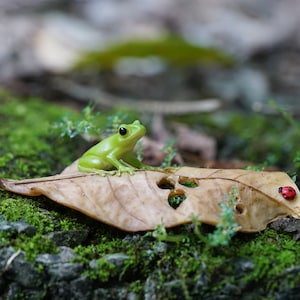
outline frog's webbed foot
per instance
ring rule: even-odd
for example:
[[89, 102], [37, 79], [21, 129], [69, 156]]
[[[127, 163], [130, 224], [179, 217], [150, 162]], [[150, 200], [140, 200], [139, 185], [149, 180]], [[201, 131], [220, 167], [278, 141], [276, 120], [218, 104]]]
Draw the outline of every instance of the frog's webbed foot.
[[111, 170], [107, 170], [92, 168], [88, 168], [80, 167], [79, 170], [83, 172], [91, 173], [96, 174], [103, 177], [108, 176], [112, 176], [117, 175], [115, 176], [120, 176], [125, 173], [130, 175], [134, 175], [136, 169], [132, 167], [126, 166], [122, 166], [117, 169]]
[[[103, 177], [108, 176], [112, 176], [117, 174], [117, 170], [109, 170], [111, 171], [105, 170], [94, 169], [90, 171], [87, 172], [95, 174], [96, 174]], [[86, 172], [88, 171], [84, 171]]]
[[111, 171], [103, 170], [95, 170], [92, 172], [103, 177], [108, 176], [112, 176], [117, 174], [117, 170], [109, 170]]
[[120, 176], [124, 174], [134, 175], [135, 173], [135, 169], [127, 167], [125, 167], [125, 168], [113, 170], [108, 171], [104, 170], [97, 170], [95, 173], [101, 176]]
[[[88, 173], [96, 174], [103, 177], [110, 176], [120, 176], [124, 174], [134, 175], [135, 173], [135, 169], [129, 168], [124, 169], [122, 167], [122, 169], [106, 171], [108, 170], [98, 170], [96, 169], [88, 171]], [[86, 170], [85, 172], [87, 172]]]
[[117, 169], [115, 174], [118, 176], [120, 176], [125, 173], [126, 173], [130, 175], [134, 175], [135, 173], [135, 168], [129, 167], [121, 167], [123, 168], [119, 168], [118, 171]]
[[110, 176], [115, 175], [117, 171], [118, 170], [106, 170], [94, 168], [87, 168], [79, 166], [79, 171], [87, 173], [98, 174], [96, 175], [102, 176], [104, 177], [109, 175]]

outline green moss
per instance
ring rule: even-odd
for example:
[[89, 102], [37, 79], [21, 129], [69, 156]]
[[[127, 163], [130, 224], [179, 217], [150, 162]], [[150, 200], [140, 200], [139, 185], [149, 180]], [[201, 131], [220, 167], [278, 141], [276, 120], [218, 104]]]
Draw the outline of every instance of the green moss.
[[32, 225], [36, 227], [39, 232], [47, 233], [53, 231], [54, 229], [53, 219], [51, 219], [51, 215], [45, 211], [43, 211], [35, 204], [33, 200], [25, 199], [21, 197], [17, 197], [16, 199], [11, 198], [5, 199], [0, 201], [0, 214], [4, 215], [7, 221], [16, 221], [23, 220]]
[[[104, 255], [121, 251], [128, 251], [129, 247], [128, 243], [116, 238], [109, 239], [105, 236], [99, 238], [98, 244], [85, 246], [79, 246], [75, 247], [74, 252], [79, 255], [76, 259], [77, 262], [80, 262], [86, 265], [86, 269], [85, 274], [91, 278], [97, 280], [101, 282], [106, 282], [110, 279], [117, 276], [117, 277], [121, 278], [121, 272], [119, 275], [117, 272], [116, 266], [110, 262], [105, 259]], [[95, 261], [97, 266], [90, 268], [89, 264], [91, 260]]]
[[111, 237], [103, 235], [98, 237], [97, 242], [96, 244], [93, 244], [85, 246], [81, 246], [81, 245], [74, 248], [75, 253], [79, 254], [80, 256], [78, 259], [78, 261], [88, 264], [90, 260], [94, 259], [98, 259], [104, 255], [107, 254], [122, 251], [126, 251], [131, 246], [126, 242], [122, 241], [122, 239], [115, 237]]
[[2, 123], [0, 127], [0, 140], [1, 144], [0, 153], [0, 176], [4, 177], [19, 178], [46, 176], [58, 172], [64, 165], [68, 165], [78, 155], [74, 149], [78, 149], [78, 140], [66, 141], [52, 134], [51, 125], [67, 111], [45, 102], [39, 99], [17, 99], [0, 90], [0, 116]]
[[[8, 198], [0, 199], [0, 215], [4, 216], [5, 220], [12, 222], [22, 220], [35, 227], [36, 227], [38, 232], [45, 234], [51, 232], [55, 230], [66, 230], [85, 229], [84, 224], [77, 223], [75, 218], [71, 216], [71, 210], [70, 215], [66, 214], [61, 214], [57, 211], [61, 207], [49, 202], [50, 200], [46, 199], [42, 197], [38, 198], [22, 197], [23, 196], [14, 195], [15, 198]], [[53, 209], [51, 212], [46, 209], [52, 207]]]
[[132, 282], [131, 283], [129, 287], [129, 291], [133, 292], [137, 294], [141, 294], [144, 288], [144, 285], [142, 281], [141, 280], [137, 280]]
[[58, 253], [58, 249], [56, 245], [50, 240], [44, 236], [39, 233], [32, 236], [28, 236], [24, 234], [20, 234], [16, 235], [15, 233], [9, 232], [3, 231], [5, 232], [0, 232], [0, 243], [1, 247], [6, 247], [10, 246], [14, 247], [16, 251], [19, 250], [25, 251], [25, 258], [33, 262], [37, 255], [43, 253]]
[[[264, 158], [263, 160], [268, 160], [274, 164], [287, 164], [292, 162], [297, 150], [297, 141], [299, 134], [299, 126], [291, 126], [284, 118], [273, 117], [265, 118], [264, 116], [256, 114], [247, 116], [237, 114], [232, 116], [228, 125], [228, 129], [231, 129], [231, 136], [235, 136], [239, 139], [239, 143], [237, 143], [235, 151], [243, 155], [242, 159], [247, 159], [251, 161], [259, 161], [259, 159]], [[258, 141], [252, 138], [255, 136], [260, 138]], [[243, 147], [244, 151], [240, 151]]]
[[[218, 159], [227, 160], [237, 159], [247, 161], [263, 167], [276, 165], [288, 170], [295, 167], [293, 161], [294, 159], [297, 164], [297, 151], [299, 151], [298, 142], [300, 131], [299, 123], [296, 118], [292, 123], [286, 118], [280, 115], [267, 115], [256, 113], [246, 113], [243, 111], [223, 111], [212, 114], [205, 114], [201, 116], [201, 130], [204, 130], [207, 134], [216, 138], [218, 143]], [[193, 127], [199, 126], [199, 118], [196, 114], [186, 116], [176, 117], [172, 118], [177, 121], [189, 123]]]
[[106, 282], [113, 277], [116, 273], [116, 266], [108, 261], [104, 258], [100, 258], [102, 259], [98, 259], [96, 263], [98, 268], [90, 270], [85, 273], [93, 279], [98, 280], [101, 282]]
[[[74, 248], [74, 252], [79, 255], [75, 260], [82, 263], [86, 266], [86, 274], [93, 278], [103, 282], [109, 279], [119, 282], [126, 278], [130, 282], [134, 281], [144, 282], [152, 271], [152, 267], [156, 260], [158, 254], [156, 250], [152, 250], [158, 246], [154, 240], [149, 238], [147, 234], [144, 236], [140, 235], [136, 235], [132, 238], [127, 239], [122, 236], [111, 235], [113, 232], [109, 232], [105, 235], [98, 235], [97, 243], [84, 246], [81, 245]], [[117, 268], [112, 267], [111, 263], [106, 260], [105, 255], [114, 253], [121, 253], [127, 255], [128, 259], [122, 263], [122, 266]], [[105, 266], [102, 268], [91, 268], [89, 264], [91, 260], [96, 260], [98, 264]]]
[[262, 233], [259, 234], [256, 239], [242, 245], [239, 250], [240, 255], [248, 257], [251, 256], [255, 265], [255, 269], [244, 278], [244, 280], [252, 280], [259, 281], [263, 279], [268, 281], [284, 272], [286, 269], [291, 267], [298, 263], [300, 258], [300, 245], [286, 234], [267, 229]]
[[34, 236], [28, 236], [24, 234], [17, 234], [12, 231], [5, 232], [0, 232], [0, 246], [12, 246], [16, 249], [20, 249], [26, 252], [26, 258], [33, 261], [37, 254], [44, 253], [56, 253], [58, 249], [57, 248], [53, 241], [47, 238], [45, 234], [58, 230], [75, 230], [86, 229], [86, 225], [80, 223], [73, 217], [66, 214], [62, 214], [55, 210], [50, 211], [44, 208], [49, 206], [49, 200], [42, 199], [42, 196], [38, 201], [38, 198], [32, 199], [27, 197], [15, 196], [17, 198], [12, 198], [0, 199], [0, 214], [3, 219], [11, 222], [18, 221], [23, 221], [35, 227], [38, 230]]
[[204, 47], [193, 45], [178, 37], [167, 37], [167, 38], [155, 40], [135, 40], [120, 44], [115, 45], [106, 50], [102, 51], [88, 53], [80, 59], [76, 67], [79, 68], [92, 68], [111, 69], [117, 61], [119, 59], [123, 57], [134, 57], [138, 58], [155, 57], [161, 58], [170, 65], [177, 66], [183, 66], [199, 64], [218, 64], [228, 66], [232, 65], [234, 63], [234, 59], [230, 56], [214, 48]]
[[[0, 176], [8, 178], [26, 178], [47, 176], [57, 172], [70, 163], [77, 157], [76, 151], [71, 149], [78, 149], [78, 140], [73, 140], [67, 141], [54, 135], [51, 129], [52, 123], [68, 111], [38, 99], [18, 99], [0, 89], [0, 116], [2, 122], [0, 128]], [[67, 214], [62, 214], [58, 212], [60, 206], [53, 204], [43, 197], [30, 198], [17, 195], [4, 191], [0, 191], [0, 214], [4, 220], [13, 222], [22, 220], [33, 226], [37, 229], [37, 233], [33, 236], [27, 236], [23, 234], [17, 234], [13, 232], [0, 232], [0, 246], [13, 246], [16, 250], [19, 249], [26, 251], [26, 257], [31, 260], [39, 253], [51, 253], [56, 251], [56, 246], [47, 238], [44, 235], [55, 230], [65, 230], [78, 229], [82, 228], [82, 224], [74, 221], [76, 220]], [[53, 210], [49, 211], [50, 206]]]
[[[229, 283], [244, 286], [255, 284], [259, 284], [268, 288], [266, 294], [274, 292], [283, 285], [292, 286], [299, 282], [299, 278], [295, 277], [294, 278], [283, 276], [287, 269], [298, 264], [299, 260], [299, 245], [290, 235], [277, 232], [273, 230], [267, 230], [259, 234], [253, 235], [244, 235], [240, 234], [233, 238], [232, 242], [227, 247], [209, 248], [193, 234], [187, 230], [190, 226], [184, 226], [169, 231], [169, 234], [181, 234], [186, 233], [186, 238], [180, 243], [171, 243], [165, 253], [155, 258], [156, 272], [155, 278], [159, 283], [156, 288], [158, 293], [164, 294], [164, 283], [180, 279], [184, 286], [180, 288], [187, 289], [192, 298], [194, 292], [188, 288], [194, 285], [199, 278], [204, 277], [207, 282], [207, 290], [202, 290], [204, 296], [214, 291], [216, 293], [221, 293]], [[240, 258], [253, 260], [253, 268], [244, 273], [237, 274], [236, 260]], [[148, 273], [153, 267], [153, 262], [148, 267]], [[155, 248], [155, 245], [148, 244], [149, 247]]]
[[32, 237], [30, 237], [23, 235], [19, 235], [15, 241], [15, 246], [14, 244], [15, 249], [20, 249], [24, 251], [26, 255], [26, 259], [29, 260], [34, 261], [34, 260], [38, 254], [45, 253], [57, 253], [59, 252], [57, 247], [53, 241], [52, 241], [40, 234], [37, 234]]

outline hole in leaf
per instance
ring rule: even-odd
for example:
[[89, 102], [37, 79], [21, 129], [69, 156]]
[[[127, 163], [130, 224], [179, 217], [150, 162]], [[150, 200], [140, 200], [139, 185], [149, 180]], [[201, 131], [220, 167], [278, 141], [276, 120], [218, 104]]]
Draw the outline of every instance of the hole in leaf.
[[162, 189], [174, 189], [175, 187], [175, 182], [172, 178], [168, 177], [163, 177], [163, 179], [162, 177], [158, 183], [157, 181], [157, 186]]
[[179, 183], [184, 186], [192, 188], [198, 187], [199, 186], [198, 181], [196, 178], [187, 177], [183, 176], [180, 176], [179, 179]]
[[179, 189], [173, 191], [171, 191], [168, 197], [168, 202], [171, 207], [175, 209], [179, 207], [179, 206], [186, 198], [185, 192], [183, 190]]
[[241, 214], [243, 214], [245, 210], [244, 211], [244, 206], [241, 204], [236, 204], [235, 209], [236, 213]]

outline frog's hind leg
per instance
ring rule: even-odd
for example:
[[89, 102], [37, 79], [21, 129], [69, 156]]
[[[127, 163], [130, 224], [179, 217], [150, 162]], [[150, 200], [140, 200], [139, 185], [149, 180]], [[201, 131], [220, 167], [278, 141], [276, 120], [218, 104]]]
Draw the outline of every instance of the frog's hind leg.
[[102, 176], [105, 176], [109, 174], [111, 175], [115, 173], [116, 171], [117, 170], [112, 170], [112, 165], [109, 164], [104, 162], [103, 160], [96, 156], [84, 156], [79, 159], [78, 164], [78, 170], [82, 172], [94, 173], [98, 174]]

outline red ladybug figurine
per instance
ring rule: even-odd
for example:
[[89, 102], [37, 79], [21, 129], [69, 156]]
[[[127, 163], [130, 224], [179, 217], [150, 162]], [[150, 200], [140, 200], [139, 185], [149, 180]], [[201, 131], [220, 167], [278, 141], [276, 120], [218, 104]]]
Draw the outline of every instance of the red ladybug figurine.
[[284, 187], [279, 187], [278, 191], [282, 196], [284, 199], [289, 200], [293, 200], [295, 198], [296, 194], [296, 192], [294, 188], [290, 186], [282, 186]]

